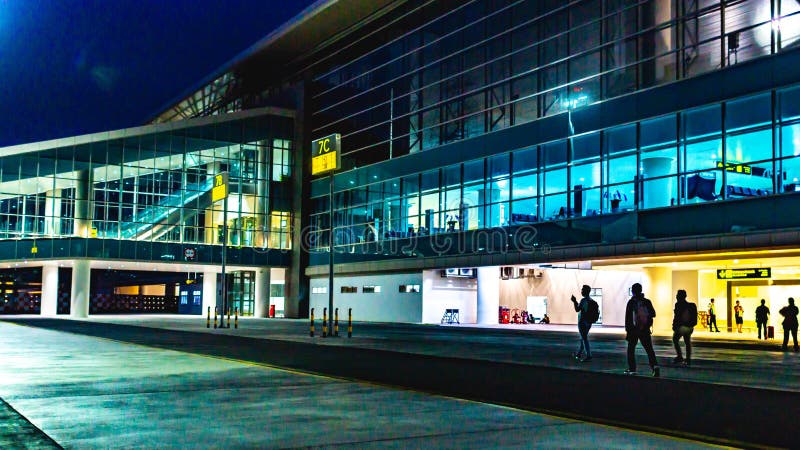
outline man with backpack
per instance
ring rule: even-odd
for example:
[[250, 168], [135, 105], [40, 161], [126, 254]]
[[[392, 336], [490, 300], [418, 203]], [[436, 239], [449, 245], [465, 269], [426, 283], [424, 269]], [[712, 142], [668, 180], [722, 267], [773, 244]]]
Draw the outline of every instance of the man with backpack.
[[588, 339], [588, 334], [592, 324], [598, 320], [599, 316], [599, 304], [588, 295], [591, 293], [591, 287], [587, 285], [583, 285], [581, 291], [582, 298], [579, 303], [574, 295], [571, 296], [571, 300], [578, 315], [578, 326], [580, 337], [580, 343], [578, 351], [572, 355], [581, 362], [587, 362], [592, 360], [592, 356]]
[[653, 377], [660, 377], [660, 369], [652, 345], [651, 330], [653, 319], [656, 315], [652, 302], [643, 296], [641, 283], [634, 283], [631, 288], [632, 296], [626, 306], [625, 322], [626, 338], [628, 343], [627, 350], [628, 369], [623, 372], [626, 374], [636, 374], [636, 368], [635, 351], [637, 342], [641, 341], [643, 347], [647, 354]]
[[[673, 331], [673, 342], [677, 355], [673, 362], [676, 364], [682, 364], [687, 367], [691, 365], [691, 337], [694, 327], [697, 323], [697, 306], [693, 303], [685, 301], [687, 296], [686, 291], [681, 289], [677, 291], [672, 327]], [[686, 347], [686, 359], [683, 358], [679, 342], [682, 336]]]

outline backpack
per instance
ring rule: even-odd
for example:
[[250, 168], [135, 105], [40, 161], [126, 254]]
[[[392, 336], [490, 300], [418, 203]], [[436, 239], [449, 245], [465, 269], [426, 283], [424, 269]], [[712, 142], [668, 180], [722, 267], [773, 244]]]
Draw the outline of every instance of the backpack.
[[633, 310], [633, 318], [634, 324], [637, 329], [641, 331], [649, 330], [652, 325], [652, 320], [653, 318], [647, 305], [646, 299], [642, 298], [643, 299], [636, 300]]
[[583, 318], [585, 315], [584, 321], [588, 323], [594, 323], [598, 321], [600, 314], [599, 308], [599, 304], [595, 300], [588, 298], [586, 311], [584, 313]]
[[692, 327], [696, 326], [697, 322], [697, 306], [693, 303], [687, 303], [682, 312], [681, 311], [680, 321], [682, 325]]

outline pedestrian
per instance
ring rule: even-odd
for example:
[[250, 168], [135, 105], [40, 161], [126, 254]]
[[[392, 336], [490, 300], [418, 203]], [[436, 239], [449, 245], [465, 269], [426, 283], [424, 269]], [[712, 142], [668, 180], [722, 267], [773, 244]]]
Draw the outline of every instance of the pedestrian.
[[[691, 365], [691, 337], [694, 327], [697, 323], [697, 306], [693, 303], [685, 301], [687, 296], [686, 291], [681, 289], [677, 291], [672, 327], [673, 331], [673, 342], [677, 355], [673, 362], [676, 364], [682, 364], [687, 367]], [[679, 342], [682, 336], [686, 347], [686, 356], [684, 360]]]
[[742, 333], [743, 319], [743, 312], [744, 312], [743, 308], [740, 304], [740, 300], [736, 300], [734, 308], [735, 322], [739, 333]]
[[[708, 327], [710, 332], [720, 332], [717, 325], [716, 318], [716, 309], [713, 298], [711, 298], [708, 308]], [[715, 330], [711, 327], [714, 326]]]
[[599, 310], [597, 303], [590, 297], [591, 287], [587, 285], [583, 285], [581, 291], [582, 298], [579, 303], [574, 295], [571, 296], [571, 300], [578, 315], [578, 328], [580, 336], [580, 342], [578, 350], [573, 355], [576, 359], [582, 362], [588, 362], [592, 360], [592, 355], [589, 344], [588, 335], [590, 329], [592, 325], [597, 319], [595, 316], [595, 310]]
[[636, 368], [635, 351], [637, 342], [641, 341], [643, 347], [647, 354], [653, 377], [660, 377], [660, 371], [652, 345], [651, 328], [653, 323], [653, 319], [656, 315], [652, 302], [643, 295], [641, 283], [634, 283], [631, 288], [632, 296], [626, 306], [625, 323], [627, 346], [627, 351], [628, 369], [623, 373], [628, 374], [636, 374]]
[[769, 308], [765, 306], [765, 299], [761, 299], [761, 305], [756, 308], [756, 323], [758, 330], [758, 339], [761, 339], [761, 332], [763, 327], [764, 339], [768, 339], [767, 328], [768, 317], [770, 314]]
[[783, 307], [779, 312], [784, 318], [783, 323], [782, 321], [784, 332], [784, 338], [782, 348], [785, 351], [788, 347], [789, 334], [792, 333], [794, 344], [794, 350], [796, 353], [799, 349], [797, 335], [798, 327], [798, 307], [794, 305], [794, 300], [791, 296], [788, 300], [788, 306]]

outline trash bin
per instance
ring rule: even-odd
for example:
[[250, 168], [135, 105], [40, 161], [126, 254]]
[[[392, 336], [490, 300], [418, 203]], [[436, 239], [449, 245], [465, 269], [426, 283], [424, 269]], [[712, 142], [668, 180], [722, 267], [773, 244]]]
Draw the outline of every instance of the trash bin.
[[276, 309], [274, 304], [269, 306], [269, 318], [273, 318], [275, 317], [275, 313]]

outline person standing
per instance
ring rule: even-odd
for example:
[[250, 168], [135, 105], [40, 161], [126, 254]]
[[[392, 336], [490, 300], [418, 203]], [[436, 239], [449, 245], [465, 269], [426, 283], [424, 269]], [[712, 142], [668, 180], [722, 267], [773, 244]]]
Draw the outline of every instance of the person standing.
[[[686, 291], [681, 289], [677, 291], [672, 327], [673, 331], [673, 342], [677, 355], [673, 362], [676, 364], [682, 364], [687, 367], [691, 365], [691, 337], [694, 327], [697, 323], [697, 306], [693, 303], [685, 301], [687, 296]], [[682, 336], [686, 347], [686, 359], [683, 358], [679, 341]]]
[[[714, 303], [714, 299], [711, 297], [708, 309], [708, 313], [709, 317], [708, 322], [708, 327], [710, 332], [714, 331], [716, 332], [720, 332], [717, 325], [716, 318], [716, 307]], [[712, 325], [714, 329], [716, 330], [712, 329]]]
[[768, 339], [767, 328], [768, 317], [770, 313], [769, 308], [765, 306], [765, 299], [761, 299], [761, 305], [756, 308], [756, 323], [758, 330], [758, 339], [761, 339], [761, 332], [763, 327], [764, 339]]
[[740, 304], [739, 300], [735, 301], [734, 311], [736, 327], [738, 332], [742, 334], [743, 318], [743, 308]]
[[798, 327], [798, 307], [794, 305], [794, 300], [791, 296], [788, 300], [788, 306], [783, 307], [779, 312], [784, 318], [783, 322], [784, 338], [782, 348], [783, 350], [787, 350], [788, 346], [789, 334], [792, 333], [794, 344], [794, 350], [796, 353], [799, 349], [797, 335]]
[[628, 369], [623, 372], [626, 374], [636, 374], [636, 368], [635, 351], [637, 342], [641, 341], [643, 347], [647, 354], [653, 377], [660, 377], [660, 369], [652, 345], [651, 328], [653, 323], [653, 319], [656, 315], [652, 302], [643, 295], [641, 283], [634, 283], [631, 288], [632, 296], [629, 300], [626, 306], [625, 321], [625, 325], [627, 345], [627, 355]]
[[571, 300], [578, 315], [578, 328], [580, 336], [580, 342], [578, 351], [572, 355], [581, 362], [587, 362], [592, 360], [592, 355], [589, 344], [588, 335], [590, 329], [596, 318], [591, 317], [592, 313], [590, 310], [592, 308], [591, 304], [596, 302], [588, 295], [591, 293], [591, 287], [587, 285], [583, 285], [581, 291], [582, 298], [579, 303], [574, 295], [571, 296]]

